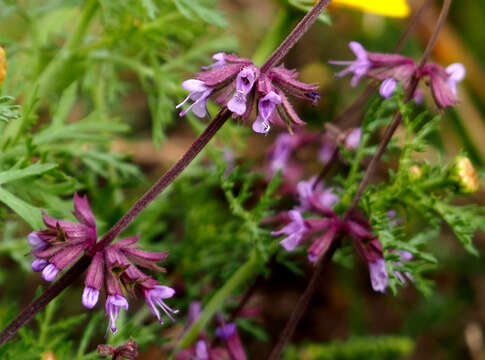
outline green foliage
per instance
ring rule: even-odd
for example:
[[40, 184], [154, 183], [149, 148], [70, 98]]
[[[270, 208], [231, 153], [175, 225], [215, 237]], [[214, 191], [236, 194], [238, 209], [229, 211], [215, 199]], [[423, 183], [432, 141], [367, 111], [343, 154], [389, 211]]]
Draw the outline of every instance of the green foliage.
[[[473, 237], [482, 227], [485, 209], [474, 205], [455, 205], [457, 189], [450, 177], [449, 166], [439, 161], [434, 164], [416, 161], [416, 153], [430, 151], [429, 142], [430, 135], [436, 131], [440, 118], [431, 116], [426, 112], [415, 114], [412, 103], [406, 104], [402, 102], [402, 92], [398, 92], [391, 100], [380, 101], [371, 107], [364, 123], [363, 141], [351, 169], [358, 169], [362, 157], [358, 154], [370, 154], [374, 151], [366, 143], [374, 131], [390, 121], [386, 113], [397, 105], [402, 114], [405, 131], [400, 148], [392, 145], [390, 151], [399, 149], [399, 165], [397, 171], [389, 171], [389, 181], [368, 187], [360, 204], [370, 219], [373, 229], [384, 247], [391, 289], [396, 293], [396, 287], [404, 284], [396, 272], [404, 273], [420, 291], [427, 295], [431, 294], [431, 283], [424, 275], [436, 266], [437, 260], [433, 254], [433, 240], [439, 236], [441, 226], [444, 222], [455, 234], [466, 250], [473, 254], [477, 254], [472, 242]], [[354, 189], [351, 184], [363, 174], [360, 170], [351, 171], [347, 195], [346, 199], [350, 199]], [[413, 261], [401, 262], [397, 251], [408, 251], [414, 256]], [[390, 211], [397, 212], [394, 217], [389, 216]], [[420, 229], [413, 234], [412, 229]]]
[[407, 337], [391, 336], [379, 336], [377, 337], [355, 337], [345, 341], [334, 341], [328, 344], [308, 344], [297, 347], [290, 347], [283, 358], [287, 360], [293, 359], [308, 360], [365, 360], [369, 359], [378, 360], [398, 360], [410, 355], [414, 348], [414, 344], [413, 340]]

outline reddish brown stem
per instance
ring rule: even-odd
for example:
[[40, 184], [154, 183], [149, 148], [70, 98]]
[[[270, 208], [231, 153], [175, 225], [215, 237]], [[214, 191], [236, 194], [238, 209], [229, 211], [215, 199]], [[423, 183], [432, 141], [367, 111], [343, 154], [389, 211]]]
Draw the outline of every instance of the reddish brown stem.
[[[53, 299], [76, 280], [87, 268], [90, 262], [89, 254], [93, 255], [96, 251], [104, 249], [128, 226], [133, 222], [136, 218], [162, 191], [174, 181], [202, 150], [229, 118], [233, 114], [226, 108], [222, 108], [205, 130], [194, 142], [178, 162], [165, 174], [159, 179], [155, 185], [136, 202], [133, 206], [103, 237], [90, 251], [88, 255], [84, 256], [39, 297], [27, 306], [25, 310], [0, 333], [0, 346], [16, 335], [20, 328], [28, 322]], [[320, 0], [300, 22], [262, 67], [262, 71], [267, 71], [277, 64], [281, 62], [284, 57], [316, 21], [321, 12], [327, 7], [331, 0]]]
[[[319, 281], [326, 266], [330, 261], [341, 243], [339, 238], [335, 238], [327, 254], [318, 261], [312, 276], [304, 292], [301, 296], [269, 358], [269, 360], [276, 360], [281, 358], [282, 351], [292, 337], [295, 330], [309, 303], [320, 285]], [[402, 117], [398, 110], [392, 122], [388, 127], [376, 153], [373, 157], [369, 165], [351, 204], [343, 216], [343, 219], [347, 218], [351, 212], [355, 210], [361, 197], [375, 172], [376, 168], [390, 141], [401, 121]], [[425, 51], [420, 66], [424, 66], [428, 60], [439, 33], [446, 19], [451, 4], [451, 0], [445, 0], [438, 23]], [[406, 93], [405, 101], [409, 101], [413, 96], [420, 80], [414, 77]]]

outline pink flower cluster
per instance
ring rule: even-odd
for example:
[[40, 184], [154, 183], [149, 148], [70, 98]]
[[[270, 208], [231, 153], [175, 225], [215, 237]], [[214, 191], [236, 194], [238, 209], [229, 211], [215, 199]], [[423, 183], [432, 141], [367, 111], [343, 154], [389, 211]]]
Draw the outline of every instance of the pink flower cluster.
[[[172, 297], [175, 291], [169, 287], [161, 285], [151, 277], [137, 268], [142, 267], [158, 271], [165, 271], [156, 264], [168, 256], [168, 252], [150, 252], [141, 250], [137, 244], [138, 236], [133, 236], [119, 241], [94, 254], [85, 279], [85, 286], [82, 297], [82, 303], [86, 308], [91, 309], [97, 304], [102, 287], [106, 289], [106, 314], [109, 319], [109, 327], [114, 334], [117, 330], [116, 323], [121, 308], [128, 310], [128, 302], [122, 289], [133, 296], [138, 289], [144, 296], [147, 304], [154, 315], [163, 323], [158, 307], [173, 321], [172, 313], [177, 312], [166, 305], [163, 300]], [[47, 229], [33, 232], [28, 235], [29, 242], [32, 246], [33, 261], [32, 266], [33, 271], [41, 272], [44, 279], [50, 282], [54, 280], [60, 272], [75, 262], [83, 253], [92, 249], [97, 241], [97, 228], [95, 219], [88, 202], [87, 197], [81, 197], [74, 194], [74, 214], [79, 223], [52, 218], [43, 213], [43, 218]]]
[[305, 124], [300, 118], [287, 98], [286, 94], [311, 101], [314, 105], [319, 99], [318, 85], [312, 84], [306, 84], [297, 80], [298, 75], [296, 71], [287, 69], [282, 65], [271, 69], [266, 73], [261, 72], [259, 67], [254, 64], [248, 59], [240, 58], [232, 54], [218, 53], [213, 56], [215, 63], [207, 67], [193, 79], [187, 80], [182, 83], [182, 87], [190, 92], [186, 99], [176, 107], [179, 108], [188, 102], [192, 102], [189, 107], [181, 111], [180, 116], [184, 116], [190, 110], [197, 116], [201, 118], [206, 116], [208, 112], [206, 105], [209, 98], [214, 97], [217, 103], [227, 107], [236, 117], [241, 117], [245, 120], [249, 118], [253, 109], [253, 104], [257, 103], [258, 115], [252, 127], [255, 132], [266, 134], [270, 131], [271, 125], [286, 126]]
[[[433, 96], [437, 106], [441, 108], [453, 106], [459, 101], [458, 97], [457, 85], [465, 78], [466, 72], [465, 67], [459, 63], [452, 64], [445, 68], [439, 65], [430, 63], [420, 67], [413, 59], [401, 55], [369, 52], [358, 42], [349, 42], [349, 46], [356, 56], [356, 60], [352, 61], [330, 61], [330, 64], [348, 66], [336, 76], [342, 77], [350, 73], [354, 74], [350, 84], [355, 87], [362, 77], [366, 77], [381, 81], [380, 92], [381, 96], [385, 98], [391, 97], [395, 90], [397, 82], [401, 82], [405, 88], [409, 87], [412, 78], [415, 77], [419, 79], [428, 78]], [[414, 94], [416, 99], [422, 98], [422, 94], [418, 91]]]

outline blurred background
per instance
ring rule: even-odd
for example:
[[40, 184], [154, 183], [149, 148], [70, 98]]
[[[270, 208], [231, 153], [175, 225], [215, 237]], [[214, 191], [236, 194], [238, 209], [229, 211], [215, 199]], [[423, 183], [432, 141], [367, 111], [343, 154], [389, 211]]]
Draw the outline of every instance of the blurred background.
[[[8, 190], [61, 217], [70, 211], [71, 203], [68, 195], [77, 190], [88, 193], [102, 233], [124, 213], [131, 203], [186, 150], [204, 123], [179, 118], [173, 108], [186, 94], [178, 85], [201, 66], [210, 62], [210, 54], [220, 51], [234, 51], [261, 64], [301, 18], [312, 0], [225, 0], [205, 3], [215, 14], [186, 17], [170, 2], [162, 4], [155, 20], [147, 20], [130, 8], [113, 9], [102, 0], [103, 11], [77, 54], [80, 59], [69, 73], [44, 87], [39, 75], [63, 45], [84, 2], [75, 1], [67, 6], [60, 1], [11, 1], [0, 2], [0, 41], [7, 50], [8, 72], [1, 94], [13, 96], [19, 104], [25, 105], [30, 85], [40, 80], [38, 118], [21, 130], [28, 134], [15, 141], [5, 135], [16, 131], [3, 131], [2, 150], [10, 157], [1, 158], [2, 165], [33, 157], [59, 162], [62, 171], [28, 184], [38, 187], [24, 192], [21, 183], [9, 185]], [[482, 257], [473, 257], [456, 242], [455, 236], [445, 230], [433, 248], [440, 263], [429, 276], [435, 283], [434, 293], [426, 298], [411, 285], [385, 297], [372, 291], [362, 263], [349, 268], [334, 264], [325, 272], [321, 287], [296, 331], [288, 358], [315, 359], [370, 359], [372, 355], [342, 354], [341, 348], [381, 348], [382, 359], [485, 359], [485, 263]], [[216, 173], [217, 162], [207, 154], [188, 169], [187, 173], [130, 228], [129, 233], [141, 233], [143, 245], [154, 250], [171, 249], [165, 280], [177, 289], [176, 307], [183, 310], [200, 295], [209, 296], [241, 265], [249, 244], [237, 228], [238, 218], [226, 214], [228, 205], [217, 179], [209, 178]], [[310, 129], [320, 129], [324, 123], [333, 120], [363, 92], [366, 84], [351, 88], [348, 79], [336, 79], [328, 61], [354, 59], [347, 42], [357, 40], [370, 51], [391, 52], [415, 11], [425, 2], [408, 0], [409, 14], [399, 11], [381, 14], [393, 1], [388, 0], [364, 10], [349, 1], [345, 6], [336, 0], [323, 20], [316, 24], [284, 61], [288, 68], [297, 68], [303, 81], [320, 83], [322, 95], [317, 107], [293, 102]], [[443, 65], [461, 61], [467, 68], [467, 76], [459, 90], [460, 105], [444, 112], [435, 148], [423, 154], [423, 159], [450, 158], [465, 150], [482, 174], [485, 155], [485, 129], [485, 1], [455, 0], [431, 60]], [[261, 310], [256, 324], [242, 324], [242, 339], [250, 359], [262, 359], [269, 354], [313, 271], [302, 253], [293, 259], [296, 270], [276, 261], [257, 282], [248, 305]], [[25, 235], [31, 230], [7, 204], [1, 211], [2, 226], [0, 248], [0, 315], [2, 326], [32, 299], [42, 282], [39, 276], [30, 272]], [[82, 281], [78, 282], [51, 311], [43, 314], [22, 336], [22, 347], [31, 344], [28, 336], [40, 336], [43, 360], [70, 358], [62, 344], [48, 341], [57, 337], [76, 349], [87, 324], [92, 324], [93, 337], [85, 341], [83, 351], [95, 358], [95, 345], [104, 341], [104, 320], [98, 311], [48, 331], [41, 325], [79, 314]], [[221, 153], [230, 145], [237, 163], [252, 171], [261, 171], [276, 133], [266, 137], [252, 135], [248, 128], [234, 122], [226, 127], [208, 152]], [[138, 302], [124, 321], [130, 324], [120, 338], [132, 336], [141, 343], [141, 359], [167, 359], [166, 344], [183, 330], [183, 321], [160, 328]], [[28, 140], [50, 125], [63, 98], [68, 104], [62, 114], [65, 124], [80, 124], [93, 110], [105, 120], [106, 128], [67, 128], [66, 132], [86, 131], [85, 138], [57, 138], [29, 152]], [[431, 1], [400, 53], [419, 60], [439, 14], [441, 1]], [[485, 250], [484, 234], [477, 234], [475, 244], [481, 253]], [[34, 189], [50, 189], [46, 185], [56, 185], [57, 193], [47, 196]], [[474, 194], [472, 202], [485, 205], [485, 191]], [[66, 87], [75, 95], [69, 103]], [[426, 93], [429, 108], [434, 111], [431, 99]], [[365, 110], [354, 114], [356, 122]], [[233, 237], [242, 241], [233, 246]], [[89, 137], [99, 139], [91, 145]], [[143, 37], [136, 32], [143, 27]]]

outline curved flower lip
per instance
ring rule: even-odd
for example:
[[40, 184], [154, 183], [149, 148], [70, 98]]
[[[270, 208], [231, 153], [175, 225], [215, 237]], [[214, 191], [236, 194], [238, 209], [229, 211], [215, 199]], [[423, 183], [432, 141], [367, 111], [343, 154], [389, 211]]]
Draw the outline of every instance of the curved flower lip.
[[213, 91], [213, 89], [205, 84], [203, 81], [195, 79], [190, 79], [182, 82], [182, 87], [190, 92], [186, 99], [176, 106], [176, 110], [177, 109], [184, 105], [184, 104], [190, 100], [194, 101], [188, 108], [181, 111], [180, 116], [183, 117], [187, 112], [191, 110], [197, 117], [202, 118], [206, 116], [207, 112], [207, 106], [206, 108], [207, 101]]
[[330, 64], [335, 65], [348, 65], [348, 67], [342, 71], [336, 74], [337, 77], [342, 77], [352, 72], [354, 75], [351, 81], [351, 86], [355, 87], [363, 76], [372, 68], [372, 64], [368, 57], [367, 52], [363, 46], [357, 42], [353, 41], [349, 43], [349, 48], [353, 51], [357, 59], [353, 61], [329, 61]]
[[466, 74], [466, 70], [462, 63], [454, 63], [450, 65], [445, 69], [445, 70], [449, 77], [448, 78], [447, 83], [452, 93], [456, 96], [458, 92], [457, 89], [457, 83], [462, 81], [465, 78]]
[[263, 134], [267, 135], [269, 132], [271, 128], [271, 127], [267, 121], [264, 121], [262, 117], [260, 116], [258, 116], [256, 120], [254, 122], [252, 126], [252, 128], [254, 132]]
[[280, 230], [271, 232], [271, 235], [274, 236], [286, 235], [288, 236], [279, 243], [288, 251], [293, 251], [301, 242], [303, 237], [307, 232], [309, 230], [300, 212], [296, 210], [292, 210], [288, 212], [288, 214], [291, 221], [284, 227]]
[[106, 315], [109, 317], [109, 325], [107, 331], [107, 333], [110, 328], [112, 332], [115, 335], [117, 331], [116, 325], [116, 321], [119, 315], [121, 308], [128, 310], [128, 303], [125, 297], [118, 295], [108, 295], [105, 306]]
[[282, 102], [282, 98], [278, 94], [273, 91], [271, 91], [263, 97], [259, 101], [258, 107], [260, 114], [265, 121], [268, 121], [273, 113], [277, 105], [281, 104]]
[[40, 238], [37, 232], [31, 232], [28, 236], [28, 240], [29, 244], [33, 247], [33, 251], [42, 251], [46, 249], [49, 246], [47, 242], [46, 242]]
[[170, 308], [163, 300], [174, 296], [175, 290], [167, 286], [157, 285], [152, 288], [144, 290], [145, 300], [152, 313], [156, 316], [160, 323], [163, 323], [163, 319], [157, 307], [158, 306], [162, 309], [167, 316], [173, 321], [175, 320], [171, 313], [175, 314], [178, 313], [178, 310]]
[[251, 67], [244, 67], [238, 74], [236, 80], [236, 90], [233, 96], [227, 104], [227, 108], [236, 115], [241, 116], [245, 114], [247, 109], [247, 103], [246, 96], [250, 93], [253, 88], [257, 75], [255, 70]]

